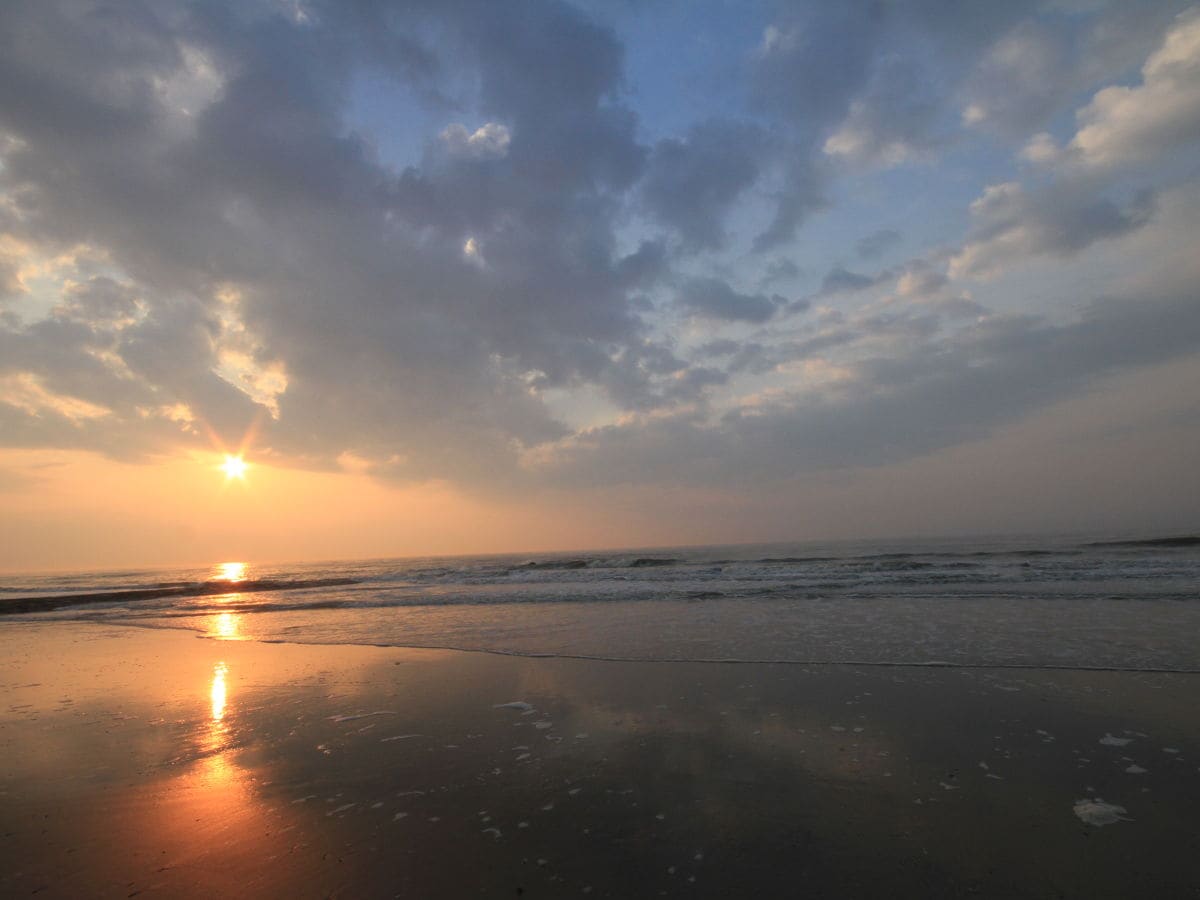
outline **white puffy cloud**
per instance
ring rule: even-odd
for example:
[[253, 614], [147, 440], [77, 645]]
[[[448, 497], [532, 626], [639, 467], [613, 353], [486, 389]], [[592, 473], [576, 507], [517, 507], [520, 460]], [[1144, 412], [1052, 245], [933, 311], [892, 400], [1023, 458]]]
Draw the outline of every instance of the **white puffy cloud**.
[[1029, 190], [1016, 181], [990, 186], [971, 206], [972, 226], [966, 242], [950, 261], [949, 274], [953, 277], [990, 277], [1023, 258], [1035, 256], [1068, 256], [1099, 240], [1118, 236], [1145, 226], [1153, 212], [1156, 185], [1132, 190], [1127, 185], [1154, 181], [1161, 176], [1151, 164], [1200, 138], [1200, 9], [1176, 16], [1141, 66], [1141, 83], [1133, 86], [1112, 86], [1101, 89], [1076, 114], [1078, 129], [1068, 143], [1060, 146], [1048, 132], [1039, 132], [1026, 142], [1018, 156], [1052, 178]]
[[1037, 165], [1045, 165], [1055, 162], [1061, 155], [1061, 151], [1051, 135], [1045, 132], [1040, 132], [1032, 137], [1021, 150], [1020, 156], [1026, 160]]
[[511, 140], [510, 130], [502, 124], [488, 122], [472, 132], [461, 124], [455, 123], [448, 126], [440, 133], [439, 137], [449, 154], [453, 156], [474, 159], [486, 159], [501, 158], [507, 155]]
[[1141, 83], [1133, 86], [1111, 86], [1100, 91], [1077, 114], [1078, 129], [1064, 150], [1071, 162], [1090, 168], [1111, 168], [1152, 160], [1181, 145], [1200, 139], [1200, 10], [1192, 10], [1179, 16], [1141, 68]]

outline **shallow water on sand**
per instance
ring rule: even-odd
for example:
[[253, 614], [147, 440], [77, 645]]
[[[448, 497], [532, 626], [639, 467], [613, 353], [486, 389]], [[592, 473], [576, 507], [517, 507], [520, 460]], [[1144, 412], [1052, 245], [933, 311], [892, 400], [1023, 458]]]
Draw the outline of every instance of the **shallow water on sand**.
[[[0, 588], [0, 611], [6, 599], [90, 595], [93, 602], [14, 618], [29, 621], [86, 621], [188, 629], [216, 639], [480, 649], [503, 653], [604, 658], [1039, 666], [1200, 671], [1200, 538], [1133, 540], [1091, 535], [1061, 538], [799, 544], [525, 556], [499, 556], [260, 566], [227, 563], [205, 569], [8, 578]], [[311, 586], [320, 579], [354, 582]]]

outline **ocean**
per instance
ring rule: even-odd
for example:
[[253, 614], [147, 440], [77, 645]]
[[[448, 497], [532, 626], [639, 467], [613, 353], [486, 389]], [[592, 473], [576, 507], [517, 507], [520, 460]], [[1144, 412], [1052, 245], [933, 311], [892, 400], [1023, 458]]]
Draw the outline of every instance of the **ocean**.
[[1200, 536], [1121, 539], [1095, 535], [1083, 537], [831, 542], [327, 562], [280, 565], [221, 563], [209, 567], [0, 577], [0, 609], [57, 607], [5, 616], [7, 623], [61, 621], [189, 630], [209, 639], [461, 649], [520, 655], [617, 659], [1053, 668], [1196, 672], [1200, 664]]

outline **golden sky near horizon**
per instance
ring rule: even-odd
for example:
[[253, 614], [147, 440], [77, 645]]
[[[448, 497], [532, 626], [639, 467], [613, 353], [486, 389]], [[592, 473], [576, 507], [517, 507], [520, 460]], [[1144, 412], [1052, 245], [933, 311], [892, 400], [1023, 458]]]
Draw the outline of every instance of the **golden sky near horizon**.
[[[609, 548], [962, 533], [1185, 531], [1190, 527], [1187, 497], [1200, 495], [1200, 436], [1179, 421], [1192, 400], [1187, 385], [1200, 380], [1200, 357], [1166, 367], [1099, 382], [1090, 401], [1057, 404], [1006, 432], [1003, 439], [975, 442], [901, 465], [875, 468], [851, 478], [836, 470], [768, 490], [629, 486], [566, 491], [464, 493], [445, 483], [397, 485], [360, 472], [302, 470], [256, 461], [250, 447], [244, 480], [223, 473], [224, 451], [192, 452], [171, 460], [124, 464], [84, 451], [0, 450], [0, 572], [215, 563], [231, 559], [264, 562]], [[1113, 471], [1125, 471], [1119, 503], [1087, 500], [1090, 488]], [[1118, 421], [1139, 423], [1115, 437], [1096, 439], [1112, 429], [1114, 410]], [[1175, 520], [1161, 520], [1161, 509], [1179, 507]], [[1174, 394], [1153, 389], [1164, 382], [1181, 386]]]

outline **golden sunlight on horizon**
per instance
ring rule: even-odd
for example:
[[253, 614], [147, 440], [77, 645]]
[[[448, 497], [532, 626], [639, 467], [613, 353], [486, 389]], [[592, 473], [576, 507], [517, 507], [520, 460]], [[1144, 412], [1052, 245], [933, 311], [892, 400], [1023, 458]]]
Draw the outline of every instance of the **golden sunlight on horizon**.
[[[139, 462], [114, 460], [90, 451], [0, 450], [0, 486], [7, 508], [0, 520], [0, 571], [87, 571], [129, 566], [211, 566], [212, 578], [221, 577], [212, 560], [296, 561], [522, 551], [529, 548], [562, 549], [645, 544], [652, 535], [650, 524], [588, 514], [563, 520], [572, 510], [596, 510], [593, 502], [559, 496], [472, 496], [445, 482], [400, 483], [381, 480], [353, 470], [315, 470], [255, 462], [246, 480], [225, 479], [216, 471], [223, 457], [205, 450]], [[615, 494], [608, 490], [598, 499], [608, 503]]]

